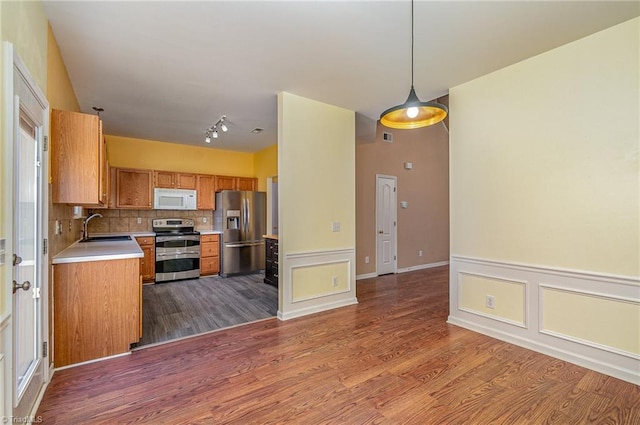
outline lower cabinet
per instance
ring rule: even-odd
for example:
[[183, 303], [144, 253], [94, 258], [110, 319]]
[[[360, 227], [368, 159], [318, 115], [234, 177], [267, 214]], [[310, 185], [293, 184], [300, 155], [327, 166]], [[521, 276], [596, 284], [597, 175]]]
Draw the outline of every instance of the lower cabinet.
[[269, 238], [265, 238], [265, 247], [266, 251], [265, 256], [265, 272], [264, 283], [266, 283], [278, 287], [278, 239]]
[[201, 250], [200, 267], [200, 275], [207, 275], [218, 274], [220, 269], [219, 256], [220, 247], [219, 236], [217, 233], [212, 235], [201, 235], [200, 246]]
[[144, 283], [150, 283], [155, 281], [155, 239], [152, 235], [147, 237], [136, 237], [136, 241], [137, 241], [144, 254], [144, 257], [140, 259], [140, 272]]
[[124, 353], [130, 351], [130, 345], [139, 342], [140, 334], [141, 300], [139, 258], [102, 261], [94, 261], [60, 264], [54, 266], [53, 298], [54, 318], [54, 366], [60, 367]]

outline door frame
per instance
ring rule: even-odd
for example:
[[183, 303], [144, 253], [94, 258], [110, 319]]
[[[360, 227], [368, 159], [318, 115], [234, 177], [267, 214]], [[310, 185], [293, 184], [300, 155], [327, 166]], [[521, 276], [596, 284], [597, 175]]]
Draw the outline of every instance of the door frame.
[[[15, 123], [19, 121], [15, 114], [15, 80], [20, 77], [43, 111], [42, 130], [38, 143], [41, 154], [40, 180], [38, 185], [41, 205], [38, 225], [40, 236], [37, 242], [37, 249], [40, 254], [41, 265], [37, 271], [40, 282], [40, 323], [41, 343], [49, 343], [49, 284], [48, 279], [49, 261], [48, 252], [43, 255], [44, 240], [48, 238], [48, 206], [49, 158], [48, 151], [42, 147], [43, 139], [48, 136], [50, 110], [48, 100], [30, 74], [26, 66], [10, 43], [5, 41], [3, 45], [3, 102], [5, 130], [3, 135], [5, 143], [2, 181], [4, 195], [3, 203], [10, 208], [5, 208], [4, 227], [5, 247], [4, 284], [4, 310], [0, 322], [9, 322], [1, 336], [5, 340], [0, 342], [5, 355], [4, 364], [4, 388], [5, 402], [4, 409], [5, 415], [13, 416], [17, 401], [14, 389], [15, 378], [14, 373], [13, 342], [14, 338], [13, 325], [13, 296], [12, 287], [13, 271], [12, 260], [14, 252], [14, 180], [14, 165]], [[51, 375], [49, 356], [42, 358], [42, 372], [44, 385], [40, 389], [29, 414], [34, 416]]]
[[396, 207], [393, 211], [394, 220], [396, 224], [393, 228], [392, 240], [393, 244], [393, 254], [394, 258], [393, 262], [394, 274], [397, 273], [397, 250], [398, 246], [397, 239], [397, 189], [398, 185], [396, 176], [381, 174], [376, 174], [375, 187], [375, 230], [374, 228], [375, 236], [375, 248], [376, 270], [376, 275], [380, 275], [379, 269], [378, 252], [378, 229], [380, 228], [378, 219], [379, 215], [378, 207], [379, 203], [378, 194], [378, 182], [380, 178], [394, 179], [396, 191], [394, 193], [394, 204]]

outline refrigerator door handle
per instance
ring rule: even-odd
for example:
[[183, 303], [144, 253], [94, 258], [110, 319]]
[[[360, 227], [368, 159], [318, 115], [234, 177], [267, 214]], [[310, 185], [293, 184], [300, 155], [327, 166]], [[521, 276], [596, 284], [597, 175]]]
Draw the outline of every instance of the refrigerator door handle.
[[244, 243], [230, 244], [228, 243], [224, 245], [227, 248], [235, 248], [248, 247], [264, 245], [264, 242], [256, 242], [252, 243]]

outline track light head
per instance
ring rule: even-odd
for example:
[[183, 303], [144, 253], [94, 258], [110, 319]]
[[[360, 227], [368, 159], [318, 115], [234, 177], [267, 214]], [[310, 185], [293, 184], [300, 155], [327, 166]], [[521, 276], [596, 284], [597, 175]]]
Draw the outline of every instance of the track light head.
[[218, 138], [218, 134], [217, 129], [216, 130], [214, 126], [214, 132], [213, 130], [212, 136], [215, 140], [216, 139]]

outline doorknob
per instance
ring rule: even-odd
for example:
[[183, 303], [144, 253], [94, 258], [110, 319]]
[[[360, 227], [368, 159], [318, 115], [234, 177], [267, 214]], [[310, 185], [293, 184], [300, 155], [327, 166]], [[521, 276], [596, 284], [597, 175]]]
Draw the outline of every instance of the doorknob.
[[13, 266], [19, 265], [22, 262], [22, 258], [14, 253], [13, 256]]
[[381, 230], [380, 229], [379, 234], [383, 234], [383, 231]]
[[27, 291], [30, 289], [31, 283], [28, 281], [23, 282], [22, 284], [18, 284], [14, 279], [13, 281], [13, 292], [14, 294], [17, 290], [22, 289], [25, 291]]

